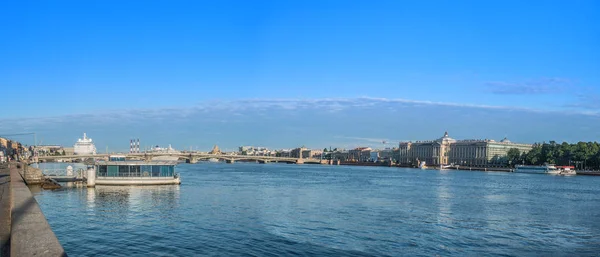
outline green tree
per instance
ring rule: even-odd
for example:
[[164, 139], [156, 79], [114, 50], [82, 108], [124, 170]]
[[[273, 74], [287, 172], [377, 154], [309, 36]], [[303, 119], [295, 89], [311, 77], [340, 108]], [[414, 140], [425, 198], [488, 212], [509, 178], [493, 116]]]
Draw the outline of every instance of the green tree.
[[323, 152], [328, 152], [328, 150], [329, 149], [325, 148], [324, 147]]
[[[559, 144], [554, 141], [549, 141], [549, 143], [534, 144], [532, 150], [526, 153], [522, 153], [518, 162], [533, 165], [540, 165], [546, 163], [551, 163], [559, 165], [573, 165], [577, 164], [577, 168], [581, 168], [596, 169], [600, 168], [600, 144], [597, 142], [579, 142], [575, 144], [570, 144], [566, 142]], [[516, 157], [516, 152], [512, 151], [511, 153], [511, 157]], [[509, 162], [512, 158], [508, 157]]]
[[508, 150], [507, 155], [507, 159], [509, 163], [509, 165], [513, 166], [519, 162], [521, 155], [520, 150], [516, 148], [512, 148]]
[[62, 155], [65, 156], [66, 154], [64, 148], [62, 151]]
[[541, 163], [542, 148], [540, 144], [534, 144], [532, 150], [531, 150], [526, 154], [525, 159], [526, 164], [535, 165], [541, 164], [540, 161]]

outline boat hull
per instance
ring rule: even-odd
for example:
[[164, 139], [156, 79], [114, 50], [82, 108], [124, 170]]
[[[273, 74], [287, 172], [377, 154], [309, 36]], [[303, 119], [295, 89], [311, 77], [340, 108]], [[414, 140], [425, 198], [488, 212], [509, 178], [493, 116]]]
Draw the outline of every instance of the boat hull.
[[115, 177], [107, 178], [97, 177], [95, 183], [97, 185], [155, 185], [177, 185], [182, 183], [179, 177], [175, 178], [137, 178], [139, 177], [133, 178], [129, 178], [125, 177], [123, 178], [119, 178]]

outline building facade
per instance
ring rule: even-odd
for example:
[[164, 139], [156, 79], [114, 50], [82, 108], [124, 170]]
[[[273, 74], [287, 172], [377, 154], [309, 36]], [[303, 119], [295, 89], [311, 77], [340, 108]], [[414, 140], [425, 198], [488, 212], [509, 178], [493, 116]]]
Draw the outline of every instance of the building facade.
[[345, 150], [338, 150], [330, 153], [330, 157], [332, 160], [347, 161], [348, 161], [350, 157], [349, 151]]
[[241, 155], [260, 156], [274, 156], [276, 152], [272, 151], [265, 147], [244, 146], [243, 146], [239, 146], [239, 154]]
[[417, 166], [420, 162], [424, 162], [428, 165], [443, 165], [454, 164], [466, 166], [483, 167], [490, 167], [494, 166], [498, 167], [505, 166], [508, 160], [506, 158], [509, 149], [514, 148], [518, 149], [521, 153], [530, 151], [534, 145], [514, 143], [505, 138], [498, 142], [494, 140], [457, 140], [450, 138], [446, 132], [442, 138], [431, 141], [403, 142], [399, 143], [399, 156], [398, 161], [400, 165]]
[[399, 149], [395, 148], [389, 149], [391, 148], [385, 148], [387, 149], [380, 150], [379, 153], [378, 159], [382, 161], [391, 161], [394, 163], [398, 162]]
[[349, 155], [349, 161], [362, 162], [366, 162], [370, 160], [371, 159], [371, 155], [372, 149], [369, 147], [359, 147], [348, 151]]
[[302, 158], [308, 158], [319, 159], [322, 157], [323, 151], [323, 150], [305, 149], [302, 152]]

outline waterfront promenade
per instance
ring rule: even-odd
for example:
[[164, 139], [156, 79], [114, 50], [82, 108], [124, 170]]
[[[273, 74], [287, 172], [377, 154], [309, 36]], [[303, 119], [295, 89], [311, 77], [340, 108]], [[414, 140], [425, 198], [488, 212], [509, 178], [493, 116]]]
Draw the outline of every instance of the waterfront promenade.
[[21, 173], [25, 164], [17, 163], [12, 163], [0, 165], [0, 256], [66, 256], [65, 251], [52, 230], [33, 195], [23, 179]]
[[10, 256], [10, 244], [11, 214], [11, 207], [10, 172], [8, 168], [8, 164], [0, 164], [0, 256]]

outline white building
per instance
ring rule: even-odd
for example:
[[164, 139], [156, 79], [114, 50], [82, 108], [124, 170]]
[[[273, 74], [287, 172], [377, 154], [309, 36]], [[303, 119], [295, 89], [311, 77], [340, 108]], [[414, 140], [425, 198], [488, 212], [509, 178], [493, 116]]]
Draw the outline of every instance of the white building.
[[162, 148], [157, 145], [156, 146], [151, 148], [148, 152], [151, 153], [156, 153], [173, 154], [177, 154], [181, 153], [181, 152], [172, 148], [170, 144], [169, 144], [167, 148]]
[[87, 138], [86, 133], [83, 133], [83, 138], [78, 140], [75, 144], [74, 147], [74, 154], [77, 155], [83, 155], [96, 154], [96, 148], [91, 138]]
[[260, 156], [270, 156], [274, 154], [274, 152], [270, 151], [268, 148], [264, 147], [245, 146], [241, 146], [240, 148], [239, 146], [239, 152], [241, 155]]

